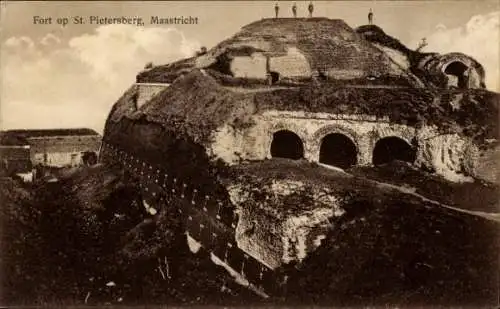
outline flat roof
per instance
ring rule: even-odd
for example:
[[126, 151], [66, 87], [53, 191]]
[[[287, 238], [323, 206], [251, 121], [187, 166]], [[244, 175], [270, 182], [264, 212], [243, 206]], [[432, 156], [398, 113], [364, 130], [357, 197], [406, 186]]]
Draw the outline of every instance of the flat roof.
[[91, 129], [87, 128], [69, 128], [65, 129], [20, 129], [14, 130], [0, 131], [0, 145], [28, 145], [27, 139], [32, 138], [48, 137], [65, 136], [86, 136], [90, 135], [95, 136], [100, 136], [97, 132]]

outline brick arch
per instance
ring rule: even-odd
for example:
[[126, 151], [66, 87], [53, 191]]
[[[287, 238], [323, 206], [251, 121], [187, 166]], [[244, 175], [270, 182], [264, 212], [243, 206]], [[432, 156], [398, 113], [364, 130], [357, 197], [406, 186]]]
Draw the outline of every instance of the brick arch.
[[275, 157], [286, 158], [295, 160], [299, 159], [304, 158], [304, 143], [297, 134], [291, 131], [287, 130], [279, 130], [274, 133], [272, 141], [270, 147], [271, 157]]
[[407, 161], [405, 162], [414, 163], [417, 156], [417, 150], [415, 146], [410, 142], [398, 136], [394, 135], [388, 135], [388, 136], [380, 138], [375, 142], [372, 152], [372, 163], [376, 165], [390, 162], [394, 160]]
[[409, 144], [411, 145], [413, 140], [417, 137], [417, 135], [414, 128], [410, 128], [412, 129], [403, 130], [391, 129], [380, 129], [375, 131], [371, 131], [369, 135], [370, 135], [371, 143], [372, 148], [373, 148], [378, 140], [389, 137], [396, 137], [401, 139], [405, 141]]
[[355, 159], [354, 161], [358, 163], [362, 161], [360, 151], [360, 136], [352, 129], [346, 126], [335, 124], [329, 124], [331, 125], [326, 125], [317, 130], [312, 136], [311, 141], [311, 146], [309, 150], [311, 159], [312, 157], [314, 161], [320, 161], [321, 151], [321, 147], [323, 139], [331, 134], [339, 134], [343, 135], [349, 139], [353, 144], [355, 148]]
[[278, 122], [271, 126], [271, 127], [268, 133], [268, 136], [272, 139], [273, 134], [278, 131], [285, 130], [290, 131], [298, 135], [303, 142], [305, 144], [308, 137], [295, 126], [281, 122]]
[[297, 135], [300, 139], [301, 140], [304, 151], [304, 156], [306, 155], [308, 144], [308, 137], [295, 126], [281, 122], [280, 122], [273, 124], [270, 128], [267, 134], [267, 139], [268, 141], [266, 146], [267, 148], [267, 157], [271, 159], [271, 145], [273, 140], [274, 134], [275, 133], [279, 131], [289, 131]]
[[405, 141], [408, 145], [413, 145], [414, 140], [418, 137], [417, 129], [413, 127], [399, 125], [396, 127], [392, 127], [378, 128], [368, 133], [366, 137], [367, 137], [366, 162], [368, 164], [373, 164], [373, 152], [378, 141], [385, 138], [392, 137], [396, 137], [401, 139]]
[[346, 126], [334, 124], [335, 125], [326, 125], [317, 130], [313, 135], [312, 138], [313, 143], [319, 148], [321, 141], [325, 136], [329, 134], [336, 133], [342, 134], [346, 136], [351, 139], [351, 140], [356, 146], [359, 150], [359, 135], [352, 129]]

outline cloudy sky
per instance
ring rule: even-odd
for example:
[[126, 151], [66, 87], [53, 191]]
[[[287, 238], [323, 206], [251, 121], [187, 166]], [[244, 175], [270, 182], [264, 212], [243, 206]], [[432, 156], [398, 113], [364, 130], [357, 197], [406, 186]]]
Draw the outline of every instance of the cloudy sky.
[[[2, 1], [0, 15], [0, 125], [1, 129], [22, 128], [88, 127], [101, 131], [108, 112], [115, 101], [134, 81], [136, 73], [142, 69], [147, 62], [162, 64], [190, 56], [201, 46], [211, 47], [238, 31], [242, 26], [261, 18], [274, 16], [274, 2], [255, 1], [249, 2], [234, 1], [142, 2], [8, 2]], [[454, 51], [463, 52], [474, 57], [485, 66], [488, 89], [500, 91], [499, 65], [500, 19], [499, 1], [438, 1], [432, 2], [410, 1], [353, 1], [349, 2], [333, 1], [328, 2], [315, 1], [315, 15], [343, 19], [353, 27], [365, 24], [368, 8], [373, 8], [375, 15], [375, 23], [410, 47], [415, 48], [422, 37], [426, 37], [429, 44], [424, 51], [450, 52]], [[70, 18], [75, 16], [143, 17], [145, 27], [122, 25], [57, 25], [56, 18]], [[161, 26], [149, 24], [151, 16], [169, 17], [190, 16], [198, 18], [198, 25]], [[37, 25], [33, 24], [33, 16], [52, 17], [52, 25]], [[282, 15], [290, 15], [292, 2], [279, 1]], [[299, 15], [304, 15], [308, 2], [298, 1]]]

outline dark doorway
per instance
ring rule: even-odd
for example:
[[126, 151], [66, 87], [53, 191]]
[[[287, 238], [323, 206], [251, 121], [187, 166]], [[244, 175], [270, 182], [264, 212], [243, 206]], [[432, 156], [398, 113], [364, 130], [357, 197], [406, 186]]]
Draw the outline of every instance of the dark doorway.
[[379, 140], [376, 144], [373, 153], [373, 164], [378, 165], [387, 163], [391, 162], [395, 160], [405, 161], [411, 163], [415, 162], [416, 156], [416, 152], [415, 148], [402, 139], [397, 137], [387, 137]]
[[97, 155], [96, 153], [91, 151], [87, 151], [82, 154], [82, 160], [85, 165], [90, 166], [97, 164]]
[[446, 66], [445, 72], [446, 74], [455, 76], [457, 79], [457, 84], [455, 85], [459, 88], [467, 88], [468, 86], [468, 77], [466, 74], [467, 69], [468, 71], [468, 67], [463, 63], [459, 61], [455, 61]]
[[269, 73], [269, 84], [273, 85], [279, 82], [280, 78], [280, 74], [277, 72], [272, 71], [270, 72]]
[[271, 145], [271, 153], [272, 157], [276, 157], [287, 158], [296, 160], [302, 158], [304, 155], [304, 151], [303, 144], [299, 136], [292, 132], [287, 130], [281, 130], [273, 134], [273, 139]]
[[352, 140], [348, 137], [342, 134], [337, 133], [333, 133], [325, 136], [322, 140], [320, 148], [320, 153], [319, 162], [322, 163], [338, 167], [343, 169], [348, 168], [357, 163], [357, 151], [356, 146]]

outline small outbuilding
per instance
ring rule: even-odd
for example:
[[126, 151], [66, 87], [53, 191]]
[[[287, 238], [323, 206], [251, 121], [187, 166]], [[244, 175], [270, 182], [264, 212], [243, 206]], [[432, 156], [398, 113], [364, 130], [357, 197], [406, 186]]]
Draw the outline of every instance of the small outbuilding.
[[74, 129], [48, 129], [26, 130], [10, 130], [0, 132], [0, 168], [3, 174], [8, 175], [30, 173], [34, 167], [39, 166], [53, 168], [74, 167], [82, 165], [92, 165], [97, 163], [97, 157], [101, 142], [101, 137], [98, 133], [91, 129], [85, 128], [78, 128]]

